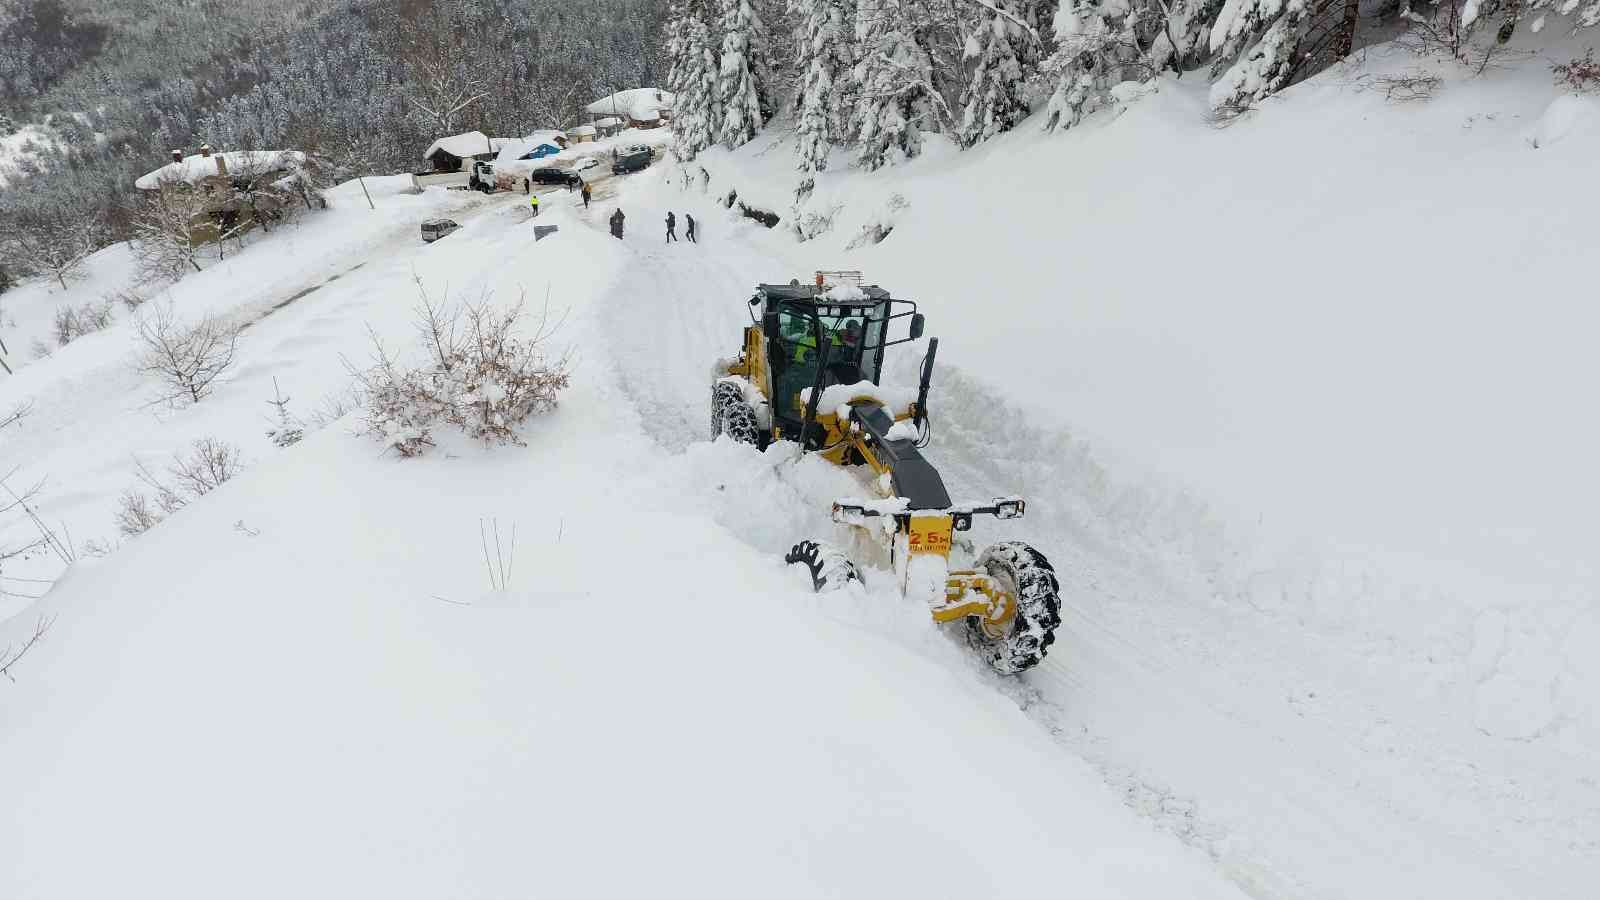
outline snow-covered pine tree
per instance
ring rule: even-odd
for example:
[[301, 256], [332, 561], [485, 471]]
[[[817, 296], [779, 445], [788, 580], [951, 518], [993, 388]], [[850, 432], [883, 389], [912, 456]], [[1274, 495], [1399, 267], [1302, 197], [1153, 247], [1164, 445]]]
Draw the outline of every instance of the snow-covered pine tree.
[[[1309, 16], [1309, 0], [1226, 0], [1210, 31], [1209, 46], [1220, 62], [1238, 56], [1237, 60], [1212, 86], [1209, 97], [1212, 108], [1220, 112], [1236, 111], [1247, 108], [1285, 85], [1294, 73], [1296, 56]], [[1259, 34], [1259, 39], [1249, 42]]]
[[693, 159], [699, 152], [716, 142], [723, 120], [721, 100], [718, 90], [718, 51], [713, 36], [713, 0], [679, 0], [674, 6], [667, 25], [670, 63], [669, 88], [676, 95], [673, 122], [675, 152], [681, 160]]
[[1057, 83], [1047, 107], [1047, 129], [1065, 129], [1074, 126], [1086, 115], [1112, 101], [1112, 87], [1125, 81], [1150, 82], [1166, 66], [1182, 66], [1173, 43], [1182, 32], [1188, 5], [1181, 0], [1140, 0], [1131, 4], [1123, 0], [1066, 0], [1057, 12], [1053, 23], [1057, 49], [1042, 67]]
[[722, 20], [722, 37], [718, 91], [724, 116], [719, 139], [731, 149], [754, 138], [775, 111], [774, 90], [765, 26], [756, 11], [752, 0], [726, 0]]
[[923, 146], [920, 129], [936, 122], [944, 110], [944, 101], [934, 84], [933, 62], [928, 43], [926, 8], [917, 0], [860, 0], [858, 15], [860, 58], [854, 75], [859, 92], [850, 131], [858, 142], [858, 163], [869, 170], [918, 156]]
[[800, 193], [808, 193], [815, 172], [825, 170], [832, 145], [844, 141], [848, 131], [848, 88], [853, 66], [852, 41], [854, 26], [855, 0], [797, 0], [801, 31], [798, 58], [800, 73], [796, 104], [798, 124], [799, 168], [806, 175]]
[[1030, 112], [1025, 94], [1027, 80], [1037, 69], [1040, 59], [1039, 20], [1054, 10], [1054, 0], [985, 0], [975, 30], [970, 34], [964, 51], [967, 59], [975, 61], [964, 99], [963, 117], [959, 136], [964, 145], [971, 146], [1013, 127]]

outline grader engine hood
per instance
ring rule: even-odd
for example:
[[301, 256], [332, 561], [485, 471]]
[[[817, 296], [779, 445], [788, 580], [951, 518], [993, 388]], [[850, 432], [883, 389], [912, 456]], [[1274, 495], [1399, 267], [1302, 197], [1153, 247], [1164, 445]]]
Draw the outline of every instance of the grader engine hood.
[[907, 499], [911, 509], [941, 510], [952, 506], [948, 492], [938, 472], [920, 453], [911, 439], [891, 439], [888, 435], [896, 422], [879, 404], [851, 404], [852, 417], [872, 439], [872, 451], [890, 472], [896, 494]]

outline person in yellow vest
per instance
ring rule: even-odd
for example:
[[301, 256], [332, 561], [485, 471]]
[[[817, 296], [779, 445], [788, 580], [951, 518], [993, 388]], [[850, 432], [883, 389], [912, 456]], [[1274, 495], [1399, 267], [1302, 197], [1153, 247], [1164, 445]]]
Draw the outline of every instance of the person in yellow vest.
[[[817, 343], [814, 332], [808, 329], [805, 334], [797, 343], [794, 353], [794, 359], [797, 364], [801, 364], [807, 361], [817, 347]], [[832, 330], [827, 330], [827, 337], [832, 348], [837, 348], [844, 345], [839, 334]], [[838, 353], [830, 348], [830, 356], [836, 357]]]
[[530, 194], [530, 206], [532, 217], [537, 217], [539, 214], [540, 202], [537, 194]]

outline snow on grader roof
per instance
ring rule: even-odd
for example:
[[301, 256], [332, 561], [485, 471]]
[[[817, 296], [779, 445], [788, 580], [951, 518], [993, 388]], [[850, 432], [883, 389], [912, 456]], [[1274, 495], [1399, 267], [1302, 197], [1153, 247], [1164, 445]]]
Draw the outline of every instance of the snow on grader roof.
[[625, 114], [636, 121], [646, 121], [658, 118], [662, 110], [671, 110], [675, 101], [674, 95], [658, 88], [645, 87], [623, 90], [585, 106], [585, 111], [594, 116]]
[[227, 173], [264, 172], [295, 168], [305, 163], [305, 154], [299, 151], [287, 150], [249, 150], [215, 153], [198, 153], [170, 163], [142, 176], [135, 181], [135, 188], [142, 190], [158, 190], [162, 185], [178, 182], [195, 183], [204, 178]]

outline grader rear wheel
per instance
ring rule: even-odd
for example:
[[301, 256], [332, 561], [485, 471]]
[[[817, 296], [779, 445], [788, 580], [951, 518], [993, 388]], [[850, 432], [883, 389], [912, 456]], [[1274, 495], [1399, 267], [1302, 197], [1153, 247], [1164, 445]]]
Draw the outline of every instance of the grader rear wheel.
[[754, 410], [742, 399], [725, 404], [722, 409], [720, 427], [722, 433], [727, 435], [736, 442], [756, 446], [760, 445], [760, 430]]
[[713, 384], [711, 397], [710, 436], [712, 440], [723, 433], [722, 424], [722, 416], [724, 407], [731, 402], [744, 402], [743, 393], [738, 384], [722, 381]]
[[742, 391], [736, 383], [719, 382], [713, 386], [712, 401], [712, 438], [725, 434], [737, 442], [761, 447], [761, 430], [755, 411], [745, 399]]
[[968, 619], [968, 641], [999, 674], [1013, 675], [1037, 665], [1043, 659], [1054, 640], [1054, 632], [1060, 623], [1059, 585], [1053, 568], [1045, 557], [1029, 545], [1019, 542], [1007, 542], [990, 546], [978, 557], [976, 568], [986, 572], [1017, 597], [1015, 616], [1005, 634], [991, 635], [981, 621]]

